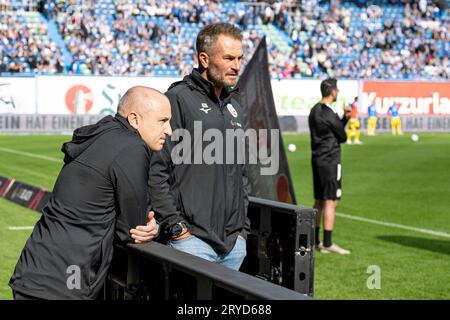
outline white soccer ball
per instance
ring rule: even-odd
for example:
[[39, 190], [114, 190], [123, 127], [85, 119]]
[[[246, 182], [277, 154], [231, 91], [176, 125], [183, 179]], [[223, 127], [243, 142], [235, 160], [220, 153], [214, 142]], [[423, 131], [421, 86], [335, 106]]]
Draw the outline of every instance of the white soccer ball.
[[288, 150], [291, 152], [295, 152], [296, 150], [296, 145], [294, 144], [289, 144], [288, 146]]
[[411, 140], [414, 142], [418, 142], [419, 140], [419, 136], [416, 134], [412, 134], [411, 136]]

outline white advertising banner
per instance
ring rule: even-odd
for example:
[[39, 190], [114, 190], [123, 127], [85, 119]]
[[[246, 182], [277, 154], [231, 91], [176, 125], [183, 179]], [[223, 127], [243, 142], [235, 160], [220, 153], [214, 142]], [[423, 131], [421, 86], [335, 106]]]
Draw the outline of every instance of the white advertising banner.
[[36, 91], [35, 78], [31, 77], [0, 77], [0, 114], [30, 114], [36, 112]]
[[[283, 80], [272, 80], [271, 82], [276, 108], [278, 116], [303, 116], [308, 115], [311, 109], [321, 98], [320, 86], [321, 80], [292, 80], [287, 79]], [[339, 93], [338, 100], [333, 107], [335, 107], [336, 112], [340, 113], [342, 112], [344, 103], [351, 103], [356, 96], [358, 96], [358, 80], [339, 80], [338, 83]]]
[[37, 97], [39, 114], [75, 114], [79, 115], [92, 114], [110, 114], [112, 115], [116, 113], [118, 103], [121, 97], [130, 87], [139, 85], [152, 87], [161, 91], [165, 92], [172, 83], [181, 79], [178, 78], [166, 78], [132, 77], [72, 76], [38, 76], [37, 81], [38, 94]]
[[[149, 86], [165, 92], [172, 83], [182, 78], [123, 77], [109, 77], [93, 76], [89, 77], [77, 76], [39, 76], [37, 80], [38, 94], [37, 98], [38, 106], [38, 113], [43, 114], [115, 114], [119, 99], [128, 88], [137, 85]], [[272, 80], [271, 83], [278, 116], [291, 115], [295, 116], [302, 115], [308, 115], [310, 110], [321, 98], [320, 89], [320, 80]], [[358, 93], [358, 80], [342, 80], [337, 83], [340, 91], [338, 100], [335, 105], [337, 113], [341, 110], [344, 102], [350, 103]]]
[[[409, 115], [407, 116], [401, 116], [400, 119], [403, 132], [450, 132], [450, 116], [429, 116], [427, 115], [423, 116]], [[285, 132], [294, 132], [309, 133], [308, 116], [281, 116], [279, 118], [281, 130]], [[378, 118], [376, 124], [376, 132], [391, 132], [391, 124], [389, 116], [384, 115], [379, 117]], [[367, 133], [368, 119], [369, 119], [366, 115], [359, 118], [362, 132]], [[0, 126], [1, 124], [1, 117], [0, 119]]]
[[[34, 77], [0, 77], [0, 114], [32, 114], [97, 115], [115, 114], [120, 97], [131, 87], [137, 85], [149, 86], [165, 92], [173, 82], [181, 80], [181, 78], [148, 77], [73, 76], [38, 76]], [[426, 115], [441, 116], [450, 114], [449, 82], [398, 82], [338, 80], [339, 95], [338, 100], [333, 106], [340, 115], [344, 104], [352, 102], [355, 96], [361, 96], [360, 115], [365, 115], [368, 103], [372, 101], [376, 105], [378, 114], [382, 115], [386, 114], [387, 107], [394, 102], [398, 103], [400, 115]], [[310, 109], [321, 99], [320, 88], [320, 80], [299, 80], [286, 79], [282, 80], [271, 80], [271, 84], [277, 113], [278, 116], [309, 116]]]
[[77, 128], [98, 122], [104, 115], [78, 115], [72, 114], [68, 115], [56, 114], [58, 115], [46, 114], [0, 114], [0, 133], [32, 133], [30, 132], [39, 133], [63, 133], [70, 134]]

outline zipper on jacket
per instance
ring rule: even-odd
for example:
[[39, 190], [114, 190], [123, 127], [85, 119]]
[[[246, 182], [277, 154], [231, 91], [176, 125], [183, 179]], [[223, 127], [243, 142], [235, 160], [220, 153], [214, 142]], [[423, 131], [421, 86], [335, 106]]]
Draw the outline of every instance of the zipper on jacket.
[[[224, 166], [225, 186], [224, 190], [225, 202], [225, 207], [224, 226], [225, 226], [227, 222], [226, 220], [229, 214], [228, 201], [227, 194], [228, 178], [228, 174], [226, 158], [227, 151], [226, 148], [226, 141], [225, 144], [224, 157], [225, 155], [224, 163], [223, 168]], [[223, 118], [222, 125], [223, 126], [222, 130], [225, 134], [225, 140], [226, 138], [226, 127], [227, 129], [226, 122], [226, 118], [224, 113], [225, 101], [226, 100], [220, 101], [220, 98], [219, 101], [219, 107]], [[225, 230], [224, 232], [223, 230], [224, 234], [220, 235], [221, 237], [224, 236], [226, 237]]]

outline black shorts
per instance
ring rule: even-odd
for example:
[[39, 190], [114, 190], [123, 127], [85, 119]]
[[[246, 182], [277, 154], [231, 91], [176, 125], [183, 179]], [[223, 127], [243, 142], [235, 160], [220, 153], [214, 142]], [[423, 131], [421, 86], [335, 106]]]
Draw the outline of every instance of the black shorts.
[[342, 193], [342, 183], [341, 164], [331, 165], [319, 165], [312, 163], [313, 175], [314, 194], [314, 198], [318, 200], [337, 200], [341, 199]]

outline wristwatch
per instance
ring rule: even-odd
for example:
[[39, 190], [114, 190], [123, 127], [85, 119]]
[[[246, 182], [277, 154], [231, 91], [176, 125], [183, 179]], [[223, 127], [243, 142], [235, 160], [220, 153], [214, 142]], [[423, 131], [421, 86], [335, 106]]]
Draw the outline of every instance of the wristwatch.
[[172, 226], [170, 230], [171, 234], [171, 237], [174, 238], [181, 236], [187, 229], [187, 227], [185, 223], [183, 222], [178, 222]]

